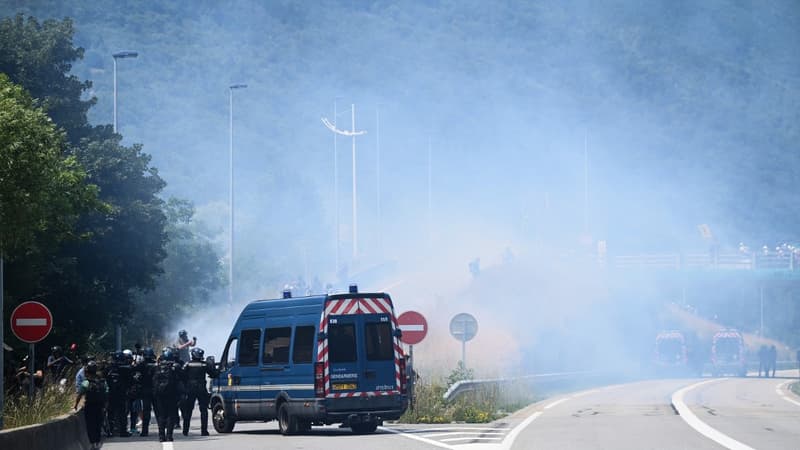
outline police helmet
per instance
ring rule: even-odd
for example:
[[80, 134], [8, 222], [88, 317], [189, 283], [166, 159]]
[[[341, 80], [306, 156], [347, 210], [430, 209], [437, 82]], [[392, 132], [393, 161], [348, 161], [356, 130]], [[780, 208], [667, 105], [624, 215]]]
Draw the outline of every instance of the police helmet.
[[191, 350], [191, 356], [192, 360], [199, 361], [203, 359], [204, 355], [204, 351], [202, 348], [196, 347]]
[[59, 355], [62, 353], [62, 347], [60, 346], [54, 346], [50, 349], [53, 354], [58, 356]]
[[146, 359], [151, 360], [155, 360], [156, 356], [154, 351], [152, 347], [147, 347], [143, 350], [143, 354]]
[[120, 351], [118, 351], [113, 353], [113, 362], [117, 363], [121, 363], [125, 361], [125, 357], [126, 358], [124, 353]]
[[169, 361], [173, 360], [175, 355], [170, 347], [167, 347], [162, 350], [161, 355], [161, 359]]
[[188, 336], [188, 332], [185, 329], [183, 329], [178, 332], [179, 337], [186, 337]]
[[131, 350], [130, 349], [126, 349], [122, 351], [124, 358], [128, 359], [131, 358], [132, 358], [133, 354]]
[[94, 361], [90, 361], [86, 364], [85, 371], [88, 374], [95, 375], [97, 372], [97, 363]]

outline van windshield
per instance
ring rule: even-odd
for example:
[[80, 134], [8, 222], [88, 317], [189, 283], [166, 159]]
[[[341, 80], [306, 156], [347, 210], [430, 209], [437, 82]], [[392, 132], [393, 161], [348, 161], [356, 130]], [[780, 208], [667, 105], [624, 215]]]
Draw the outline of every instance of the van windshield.
[[330, 324], [328, 337], [329, 355], [329, 360], [333, 363], [352, 362], [356, 361], [357, 350], [356, 349], [355, 326], [352, 324]]

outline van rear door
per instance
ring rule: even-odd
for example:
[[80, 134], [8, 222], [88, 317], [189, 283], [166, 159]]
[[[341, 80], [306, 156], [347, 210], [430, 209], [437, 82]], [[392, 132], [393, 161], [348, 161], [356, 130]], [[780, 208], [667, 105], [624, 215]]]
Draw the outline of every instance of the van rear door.
[[387, 314], [367, 314], [359, 316], [362, 322], [361, 327], [363, 337], [362, 341], [364, 368], [361, 390], [365, 392], [376, 393], [400, 390], [397, 385], [395, 360], [396, 356], [394, 345], [394, 332], [391, 317]]
[[330, 392], [336, 396], [349, 396], [361, 390], [360, 381], [360, 374], [364, 369], [362, 365], [358, 347], [360, 322], [358, 315], [330, 315], [328, 319], [328, 358], [330, 370]]

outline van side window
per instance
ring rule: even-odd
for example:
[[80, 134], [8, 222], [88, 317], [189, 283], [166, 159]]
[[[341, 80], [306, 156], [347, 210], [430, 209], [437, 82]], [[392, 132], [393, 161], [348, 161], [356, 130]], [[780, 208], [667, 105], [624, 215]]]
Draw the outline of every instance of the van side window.
[[262, 358], [263, 364], [288, 364], [289, 360], [289, 354], [291, 334], [291, 327], [281, 327], [279, 328], [266, 328], [265, 333], [264, 350]]
[[293, 357], [293, 364], [312, 363], [314, 342], [315, 326], [297, 326], [295, 330]]
[[258, 361], [259, 350], [261, 334], [261, 330], [257, 329], [253, 330], [243, 330], [241, 333], [241, 344], [239, 348], [239, 366], [252, 366], [257, 365]]
[[221, 360], [225, 365], [226, 369], [234, 366], [237, 352], [237, 348], [238, 340], [236, 337], [231, 337], [225, 349]]
[[356, 361], [356, 348], [355, 329], [354, 324], [330, 324], [328, 336], [329, 356], [329, 360], [333, 363], [352, 362]]
[[385, 322], [365, 323], [366, 354], [368, 360], [376, 361], [389, 360], [394, 360], [393, 336], [390, 323]]

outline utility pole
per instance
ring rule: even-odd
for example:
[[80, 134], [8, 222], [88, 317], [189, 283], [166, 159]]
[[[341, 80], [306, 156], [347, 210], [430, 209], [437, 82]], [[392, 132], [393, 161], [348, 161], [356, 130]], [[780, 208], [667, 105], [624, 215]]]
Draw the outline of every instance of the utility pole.
[[583, 231], [585, 236], [589, 236], [588, 217], [588, 137], [585, 132], [584, 141], [584, 203], [583, 207], [584, 211], [584, 218]]
[[355, 119], [354, 104], [351, 104], [351, 112], [352, 130], [340, 130], [326, 118], [321, 119], [323, 123], [328, 129], [337, 134], [352, 137], [352, 181], [353, 191], [352, 196], [353, 200], [353, 236], [352, 257], [354, 261], [358, 255], [357, 220], [357, 202], [356, 149], [356, 136], [364, 135], [367, 131], [356, 131], [355, 126]]
[[429, 249], [432, 242], [432, 145], [431, 138], [429, 135], [428, 144], [428, 165], [428, 173], [427, 206], [428, 238]]

